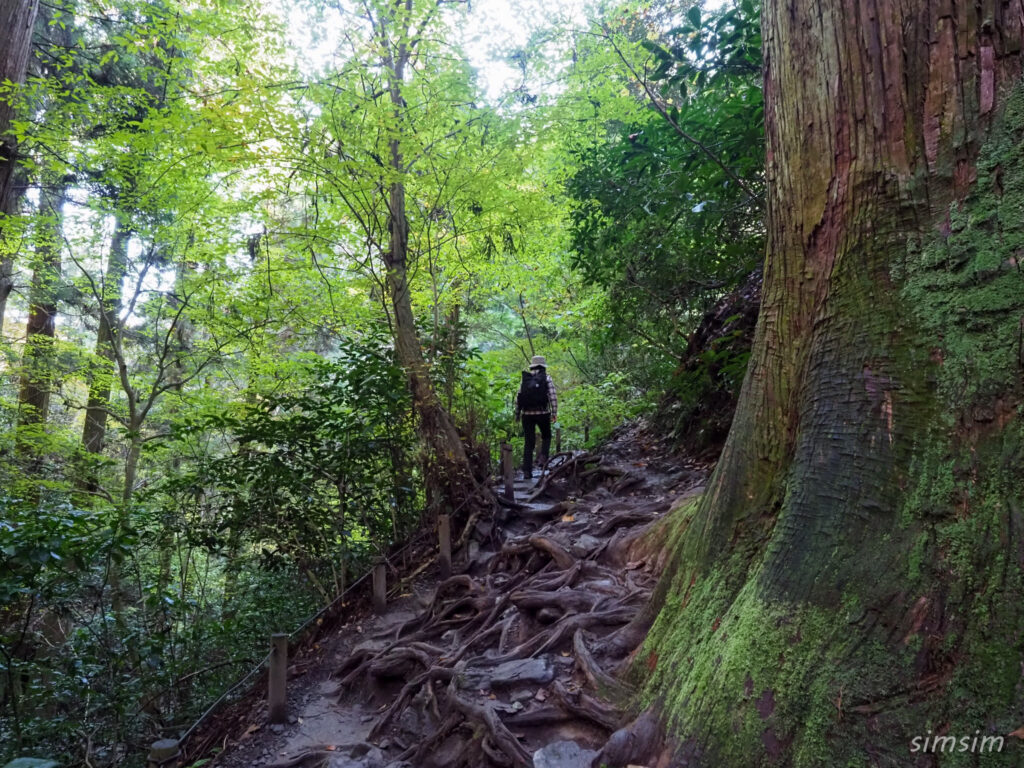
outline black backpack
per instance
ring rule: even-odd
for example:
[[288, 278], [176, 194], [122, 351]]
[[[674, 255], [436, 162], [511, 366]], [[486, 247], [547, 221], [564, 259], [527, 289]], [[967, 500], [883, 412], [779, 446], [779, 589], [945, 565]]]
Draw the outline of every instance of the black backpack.
[[522, 410], [545, 410], [549, 408], [548, 396], [547, 375], [545, 370], [541, 369], [533, 373], [526, 371], [522, 371], [522, 380], [517, 402], [518, 407]]

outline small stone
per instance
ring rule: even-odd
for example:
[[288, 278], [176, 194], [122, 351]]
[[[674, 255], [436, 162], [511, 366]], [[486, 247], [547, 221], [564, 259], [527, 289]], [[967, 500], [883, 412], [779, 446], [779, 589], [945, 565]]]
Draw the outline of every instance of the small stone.
[[490, 676], [491, 687], [507, 687], [525, 685], [544, 685], [554, 680], [554, 670], [550, 661], [546, 658], [534, 658], [510, 661], [500, 665], [491, 671]]
[[293, 725], [297, 723], [298, 723], [299, 719], [296, 715], [290, 715], [288, 718], [288, 723]]
[[535, 752], [533, 756], [533, 762], [534, 768], [589, 768], [593, 760], [599, 753], [595, 750], [583, 749], [577, 743], [570, 741], [559, 741], [545, 746]]
[[408, 708], [402, 712], [398, 720], [398, 729], [401, 734], [406, 735], [415, 740], [420, 738], [424, 727], [422, 720], [419, 715], [414, 709]]
[[275, 723], [270, 726], [270, 730], [275, 734], [279, 734], [283, 733], [285, 729], [284, 725], [279, 723]]

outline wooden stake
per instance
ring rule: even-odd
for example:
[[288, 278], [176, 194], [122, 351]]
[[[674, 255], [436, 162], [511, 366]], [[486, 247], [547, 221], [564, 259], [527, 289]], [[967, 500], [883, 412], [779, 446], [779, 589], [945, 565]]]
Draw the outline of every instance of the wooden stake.
[[561, 438], [562, 430], [560, 425], [556, 426], [555, 433], [555, 452], [556, 454], [561, 452]]
[[268, 682], [268, 719], [271, 724], [284, 724], [287, 720], [287, 673], [288, 635], [283, 633], [274, 633], [271, 638], [272, 647], [270, 656]]
[[438, 520], [439, 552], [439, 559], [442, 578], [447, 578], [451, 576], [452, 569], [451, 535], [450, 516], [447, 514], [440, 514]]
[[386, 610], [386, 566], [381, 558], [375, 566], [373, 572], [373, 609], [378, 614], [383, 614]]
[[504, 482], [504, 489], [503, 496], [510, 501], [515, 501], [514, 480], [514, 470], [512, 458], [512, 446], [508, 443], [502, 443], [501, 448], [501, 457]]

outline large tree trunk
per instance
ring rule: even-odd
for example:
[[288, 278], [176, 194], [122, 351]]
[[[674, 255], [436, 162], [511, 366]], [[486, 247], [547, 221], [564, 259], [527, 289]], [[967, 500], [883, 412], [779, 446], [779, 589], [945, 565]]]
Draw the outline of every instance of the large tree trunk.
[[54, 351], [57, 304], [57, 293], [60, 281], [63, 228], [63, 209], [66, 191], [63, 186], [51, 191], [44, 191], [41, 197], [41, 206], [46, 229], [37, 238], [36, 257], [29, 297], [29, 309], [19, 395], [19, 428], [46, 423], [54, 375], [55, 357]]
[[[0, 0], [0, 82], [8, 80], [14, 83], [22, 83], [26, 71], [34, 24], [38, 9], [38, 0]], [[14, 109], [7, 99], [0, 98], [0, 244], [4, 229], [3, 217], [12, 214], [17, 197], [14, 186], [17, 151], [16, 141], [9, 134], [10, 124], [14, 116]], [[13, 287], [13, 256], [0, 251], [0, 334], [2, 330], [7, 299]]]
[[[1024, 722], [1020, 685], [1024, 530], [1021, 499], [1024, 284], [1019, 261], [1024, 250], [1024, 90], [1021, 86], [1022, 1], [901, 3], [894, 0], [773, 0], [764, 11], [769, 236], [762, 308], [748, 375], [723, 455], [703, 500], [680, 512], [673, 567], [659, 590], [661, 610], [642, 657], [652, 694], [662, 699], [673, 734], [693, 765], [916, 765], [928, 734], [969, 739], [1004, 737]], [[1008, 744], [1001, 754], [985, 754], [985, 765], [1019, 765], [1019, 744]]]

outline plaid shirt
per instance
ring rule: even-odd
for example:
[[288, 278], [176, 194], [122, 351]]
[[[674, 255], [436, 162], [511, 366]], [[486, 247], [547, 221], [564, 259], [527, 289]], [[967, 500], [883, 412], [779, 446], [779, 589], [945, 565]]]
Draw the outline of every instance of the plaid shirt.
[[[553, 421], [557, 421], [557, 392], [551, 375], [547, 373], [547, 381], [548, 399], [549, 407], [545, 409], [529, 409], [521, 410], [516, 406], [517, 414], [521, 413], [525, 415], [542, 415], [550, 413]], [[520, 388], [517, 394], [515, 402], [519, 403], [519, 394], [523, 388], [521, 383]]]

